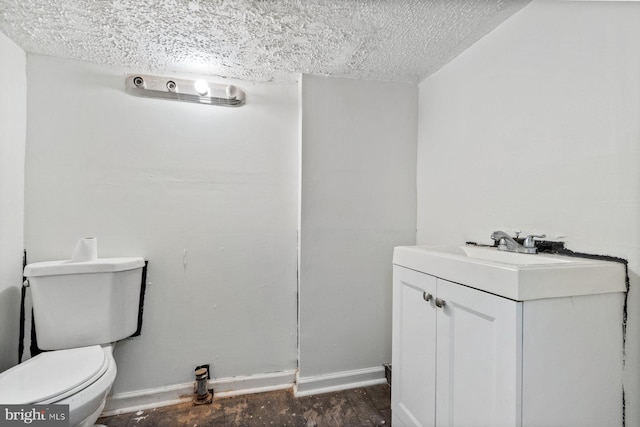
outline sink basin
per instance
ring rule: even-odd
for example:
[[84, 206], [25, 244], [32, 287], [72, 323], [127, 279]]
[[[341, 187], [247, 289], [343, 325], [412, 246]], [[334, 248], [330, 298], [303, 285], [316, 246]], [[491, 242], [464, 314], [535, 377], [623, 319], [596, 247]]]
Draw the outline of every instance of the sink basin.
[[463, 246], [406, 246], [395, 248], [393, 260], [394, 264], [514, 300], [520, 301], [547, 298], [626, 291], [625, 270], [621, 263], [583, 258], [543, 254], [528, 254], [500, 251], [493, 247]]
[[517, 265], [527, 265], [548, 264], [565, 263], [570, 262], [573, 258], [562, 256], [535, 254], [530, 254], [501, 251], [491, 247], [465, 246], [453, 246], [451, 247], [441, 247], [442, 252], [449, 253], [453, 255], [459, 255], [471, 258]]

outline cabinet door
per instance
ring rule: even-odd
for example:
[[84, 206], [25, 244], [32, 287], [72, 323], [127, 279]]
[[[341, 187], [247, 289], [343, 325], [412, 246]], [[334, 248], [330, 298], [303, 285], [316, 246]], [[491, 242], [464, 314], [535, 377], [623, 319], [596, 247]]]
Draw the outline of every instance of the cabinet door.
[[437, 284], [437, 297], [445, 302], [444, 307], [438, 309], [437, 326], [437, 371], [436, 387], [437, 391], [436, 410], [438, 426], [492, 427], [507, 426], [512, 427], [521, 425], [521, 340], [521, 303], [438, 279]]
[[392, 404], [393, 426], [435, 426], [435, 345], [436, 341], [435, 332], [436, 313], [434, 302], [436, 287], [436, 278], [405, 268], [394, 266], [393, 303]]

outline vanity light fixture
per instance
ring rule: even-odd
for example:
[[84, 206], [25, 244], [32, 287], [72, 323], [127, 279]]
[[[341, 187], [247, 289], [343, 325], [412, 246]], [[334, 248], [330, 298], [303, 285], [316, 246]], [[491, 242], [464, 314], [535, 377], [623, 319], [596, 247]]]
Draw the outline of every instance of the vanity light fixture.
[[194, 80], [161, 77], [138, 74], [133, 74], [126, 77], [125, 82], [125, 88], [128, 93], [132, 95], [144, 97], [167, 99], [197, 103], [222, 106], [237, 107], [245, 104], [245, 95], [244, 91], [233, 85], [222, 84], [209, 82], [202, 79]]

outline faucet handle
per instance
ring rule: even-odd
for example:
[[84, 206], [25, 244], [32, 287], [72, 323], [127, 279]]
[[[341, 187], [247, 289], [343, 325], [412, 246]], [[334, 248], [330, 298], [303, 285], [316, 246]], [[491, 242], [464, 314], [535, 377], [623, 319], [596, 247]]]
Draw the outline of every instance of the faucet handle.
[[537, 238], [545, 238], [547, 234], [544, 234], [540, 235], [528, 235], [525, 239], [522, 245], [526, 248], [533, 248], [535, 247], [535, 243], [534, 239]]

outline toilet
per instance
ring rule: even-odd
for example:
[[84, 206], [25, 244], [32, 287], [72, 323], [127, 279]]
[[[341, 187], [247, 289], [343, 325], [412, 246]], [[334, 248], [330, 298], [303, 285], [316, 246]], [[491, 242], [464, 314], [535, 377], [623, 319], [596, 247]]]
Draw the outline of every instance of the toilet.
[[142, 271], [145, 264], [144, 259], [139, 257], [124, 258], [102, 258], [86, 262], [60, 261], [39, 262], [27, 265], [24, 271], [31, 291], [38, 348], [46, 351], [0, 374], [0, 404], [69, 404], [69, 426], [92, 426], [100, 416], [118, 371], [113, 356], [114, 343], [130, 336], [137, 330]]

